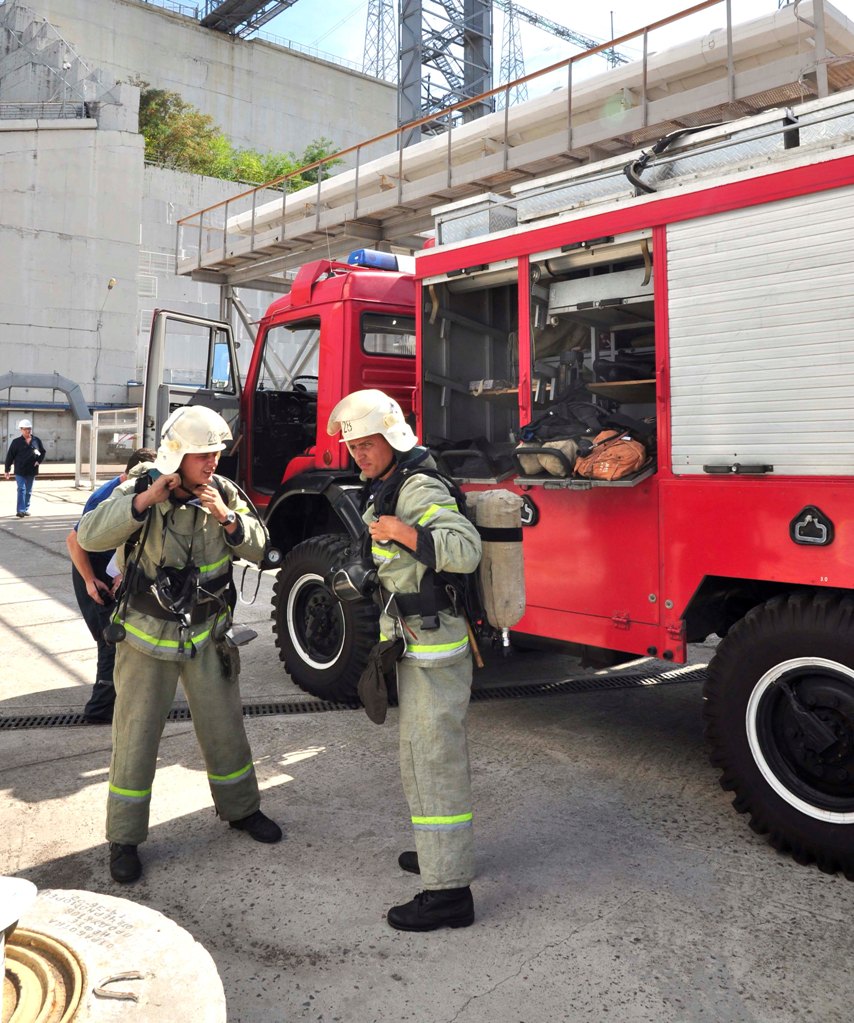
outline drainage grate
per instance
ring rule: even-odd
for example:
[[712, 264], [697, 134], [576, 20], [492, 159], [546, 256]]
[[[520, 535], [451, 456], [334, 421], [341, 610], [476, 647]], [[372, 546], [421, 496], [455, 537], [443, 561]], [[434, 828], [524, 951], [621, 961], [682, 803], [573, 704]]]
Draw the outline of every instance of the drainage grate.
[[[290, 702], [243, 705], [243, 717], [259, 717], [288, 714], [357, 709], [357, 705], [352, 705], [329, 702], [307, 696], [299, 701]], [[38, 728], [52, 728], [86, 724], [81, 713], [61, 713], [57, 714], [40, 714], [15, 717], [0, 717], [0, 731], [33, 729]], [[191, 714], [187, 706], [172, 707], [167, 716], [167, 721], [191, 721]], [[94, 729], [101, 727], [106, 733], [108, 729], [104, 726], [93, 725], [88, 727]]]
[[[584, 677], [509, 685], [495, 685], [475, 688], [472, 693], [472, 702], [571, 694], [689, 682], [703, 682], [706, 677], [705, 666], [697, 668], [676, 668], [657, 673]], [[325, 701], [307, 696], [289, 701], [243, 705], [243, 717], [263, 717], [360, 709], [358, 705]], [[0, 731], [65, 727], [85, 724], [82, 713], [30, 714], [18, 717], [0, 717]], [[167, 721], [190, 721], [191, 715], [188, 706], [177, 706], [168, 713]], [[94, 729], [100, 726], [87, 726]]]

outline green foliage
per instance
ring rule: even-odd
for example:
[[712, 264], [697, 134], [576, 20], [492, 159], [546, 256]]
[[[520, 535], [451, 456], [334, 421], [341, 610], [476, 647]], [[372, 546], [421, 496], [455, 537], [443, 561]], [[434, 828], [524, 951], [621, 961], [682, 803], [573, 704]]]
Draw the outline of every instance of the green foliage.
[[[210, 116], [202, 113], [175, 92], [152, 88], [147, 82], [137, 78], [130, 83], [140, 87], [139, 130], [145, 140], [145, 160], [172, 169], [251, 184], [261, 184], [291, 173], [336, 151], [332, 140], [324, 137], [312, 141], [302, 153], [263, 153], [257, 150], [235, 148]], [[318, 170], [313, 169], [286, 181], [287, 191], [294, 191], [316, 181]], [[324, 178], [341, 160], [333, 160], [324, 165], [322, 171]]]

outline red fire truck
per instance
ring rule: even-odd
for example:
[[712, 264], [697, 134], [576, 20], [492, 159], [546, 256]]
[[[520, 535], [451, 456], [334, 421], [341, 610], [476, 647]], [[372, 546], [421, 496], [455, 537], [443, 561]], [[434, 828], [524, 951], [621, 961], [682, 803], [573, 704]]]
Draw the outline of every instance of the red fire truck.
[[[236, 367], [225, 324], [196, 324], [211, 338], [207, 388], [149, 387], [145, 415], [152, 426], [179, 400], [203, 400], [239, 415], [231, 471], [265, 513], [273, 541], [286, 554], [274, 590], [276, 644], [292, 678], [310, 693], [340, 699], [349, 696], [376, 630], [371, 604], [340, 604], [324, 583], [361, 527], [353, 498], [357, 482], [343, 446], [324, 432], [328, 413], [340, 396], [359, 387], [382, 387], [414, 412], [420, 437], [466, 488], [505, 488], [522, 496], [526, 610], [511, 636], [518, 646], [546, 641], [683, 662], [690, 642], [722, 637], [708, 672], [704, 711], [712, 758], [753, 828], [799, 860], [854, 878], [854, 322], [854, 100], [849, 95], [723, 125], [674, 132], [651, 149], [520, 186], [509, 202], [488, 196], [438, 211], [436, 245], [417, 256], [415, 274], [323, 261], [302, 267], [290, 291], [263, 318], [241, 397]], [[581, 478], [568, 462], [554, 474], [536, 462], [551, 439], [573, 435], [572, 412], [583, 406], [621, 424], [644, 424], [647, 461], [619, 479]], [[161, 381], [164, 324], [175, 314], [160, 313], [148, 379]], [[305, 354], [316, 341], [320, 359], [310, 378], [300, 377]]]

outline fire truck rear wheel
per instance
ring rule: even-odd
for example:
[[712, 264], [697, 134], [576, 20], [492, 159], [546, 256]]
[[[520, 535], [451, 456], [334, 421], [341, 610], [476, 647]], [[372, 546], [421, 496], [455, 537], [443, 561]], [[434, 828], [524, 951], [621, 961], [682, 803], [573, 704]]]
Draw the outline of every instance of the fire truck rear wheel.
[[357, 683], [370, 651], [378, 637], [378, 612], [371, 601], [341, 602], [324, 583], [330, 572], [345, 560], [348, 550], [348, 541], [337, 535], [324, 535], [305, 541], [290, 551], [277, 575], [273, 593], [273, 631], [280, 658], [295, 684], [312, 695], [335, 702], [358, 703]]
[[804, 592], [776, 598], [752, 610], [727, 633], [709, 667], [704, 713], [712, 763], [722, 769], [721, 786], [735, 793], [733, 804], [739, 812], [750, 814], [750, 826], [780, 851], [790, 852], [798, 863], [814, 863], [827, 874], [842, 871], [849, 880], [854, 880], [854, 599], [823, 592]]

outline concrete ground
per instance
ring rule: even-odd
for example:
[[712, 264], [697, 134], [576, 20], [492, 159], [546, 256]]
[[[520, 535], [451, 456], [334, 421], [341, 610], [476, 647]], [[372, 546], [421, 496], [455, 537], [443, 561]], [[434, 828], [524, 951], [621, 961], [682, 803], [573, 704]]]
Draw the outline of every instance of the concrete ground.
[[[275, 847], [260, 846], [216, 820], [190, 723], [169, 723], [162, 742], [142, 882], [124, 889], [109, 880], [102, 826], [111, 735], [101, 726], [4, 730], [0, 721], [0, 873], [28, 878], [42, 888], [80, 889], [121, 896], [165, 914], [208, 948], [222, 977], [232, 1023], [381, 1023], [550, 1023], [582, 1021], [673, 1023], [851, 1023], [854, 885], [781, 857], [750, 831], [718, 786], [701, 734], [701, 691], [696, 681], [683, 683], [473, 703], [469, 717], [478, 851], [475, 927], [417, 935], [395, 932], [384, 921], [385, 910], [418, 891], [417, 879], [398, 870], [396, 855], [412, 845], [397, 767], [395, 710], [381, 728], [355, 710], [252, 717], [246, 720], [268, 813], [284, 824], [287, 839]], [[5, 669], [0, 675], [0, 718], [81, 710], [94, 672], [94, 648], [72, 600], [64, 538], [88, 495], [59, 480], [36, 482], [30, 519], [14, 518], [14, 483], [0, 484], [0, 599]], [[283, 671], [271, 640], [267, 580], [257, 603], [239, 614], [261, 634], [246, 650], [242, 685], [245, 703], [302, 702]], [[567, 677], [578, 670], [568, 657], [524, 655], [489, 672], [513, 681]]]

